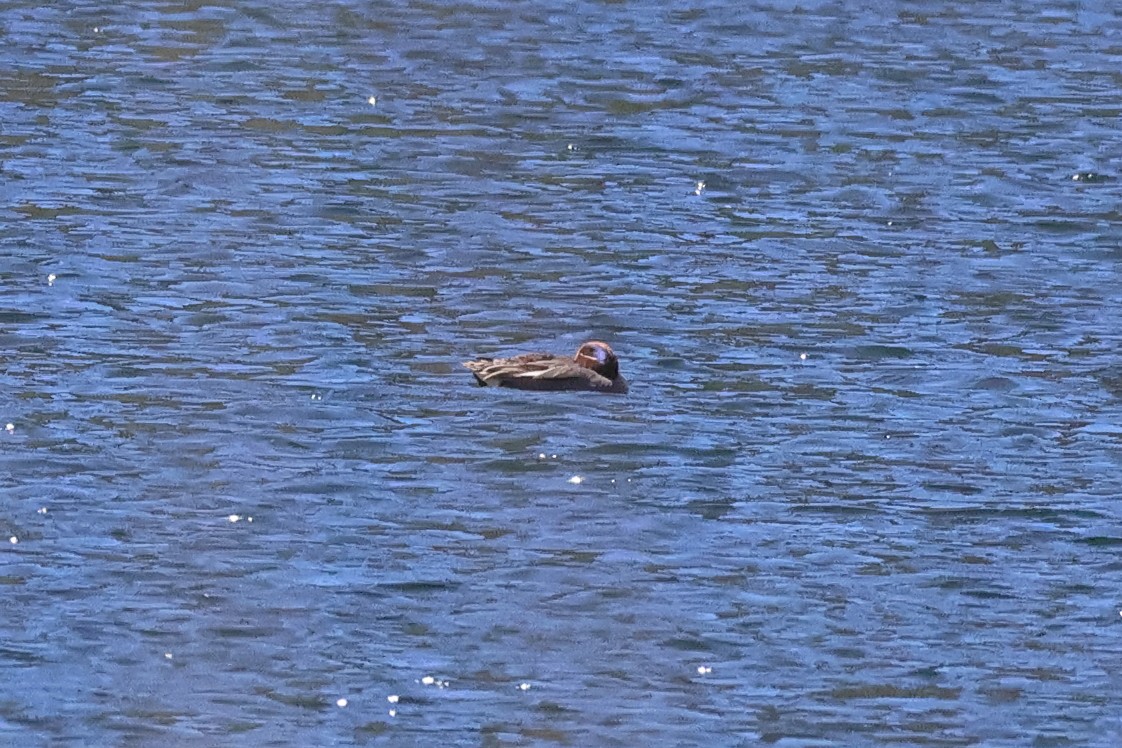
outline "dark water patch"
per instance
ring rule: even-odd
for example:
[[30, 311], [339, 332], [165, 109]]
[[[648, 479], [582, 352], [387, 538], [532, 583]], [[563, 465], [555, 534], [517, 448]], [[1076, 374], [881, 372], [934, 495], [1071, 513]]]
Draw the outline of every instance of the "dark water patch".
[[1084, 543], [1092, 547], [1112, 547], [1118, 545], [1122, 545], [1122, 538], [1118, 537], [1102, 536], [1094, 536], [1092, 537], [1083, 538], [1080, 542]]

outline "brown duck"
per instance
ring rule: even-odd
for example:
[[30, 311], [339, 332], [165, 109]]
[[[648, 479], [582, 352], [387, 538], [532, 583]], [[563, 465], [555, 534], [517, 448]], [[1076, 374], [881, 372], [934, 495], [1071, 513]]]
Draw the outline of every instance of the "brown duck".
[[529, 353], [501, 359], [483, 358], [462, 363], [472, 372], [479, 386], [493, 386], [540, 391], [592, 391], [621, 394], [628, 393], [627, 381], [620, 375], [618, 359], [608, 344], [600, 341], [590, 341], [582, 344], [573, 358], [544, 353]]

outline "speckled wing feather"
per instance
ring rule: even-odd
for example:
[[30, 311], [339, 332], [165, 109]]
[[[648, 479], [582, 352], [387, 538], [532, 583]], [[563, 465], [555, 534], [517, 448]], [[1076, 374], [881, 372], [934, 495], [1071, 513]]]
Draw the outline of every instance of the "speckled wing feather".
[[497, 386], [528, 390], [589, 390], [612, 389], [613, 382], [591, 370], [576, 364], [573, 360], [546, 353], [529, 353], [505, 359], [482, 359], [463, 363], [471, 371], [481, 386]]

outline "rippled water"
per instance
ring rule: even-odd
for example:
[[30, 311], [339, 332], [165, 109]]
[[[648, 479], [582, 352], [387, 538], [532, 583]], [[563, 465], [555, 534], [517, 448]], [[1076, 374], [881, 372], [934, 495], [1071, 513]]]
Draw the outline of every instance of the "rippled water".
[[[1045, 2], [921, 4], [572, 2], [225, 3], [0, 3], [0, 386], [0, 572], [0, 742], [16, 745], [1073, 745], [1118, 745], [1122, 363], [1119, 357], [1122, 16], [1107, 5]], [[474, 387], [461, 359], [541, 349], [568, 352], [590, 336], [611, 341], [633, 386], [629, 397], [509, 392]]]

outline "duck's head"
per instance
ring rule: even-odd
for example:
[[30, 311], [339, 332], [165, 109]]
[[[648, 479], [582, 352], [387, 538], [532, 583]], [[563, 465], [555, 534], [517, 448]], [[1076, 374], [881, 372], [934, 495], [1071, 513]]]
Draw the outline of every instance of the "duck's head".
[[579, 365], [588, 368], [613, 381], [619, 377], [619, 368], [618, 359], [608, 344], [600, 341], [590, 341], [583, 344], [578, 350], [574, 358]]

